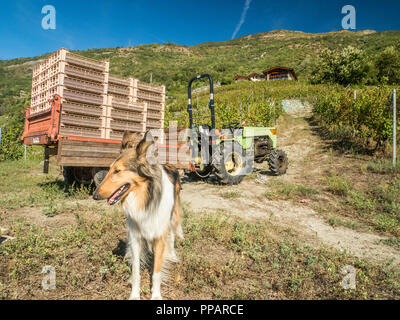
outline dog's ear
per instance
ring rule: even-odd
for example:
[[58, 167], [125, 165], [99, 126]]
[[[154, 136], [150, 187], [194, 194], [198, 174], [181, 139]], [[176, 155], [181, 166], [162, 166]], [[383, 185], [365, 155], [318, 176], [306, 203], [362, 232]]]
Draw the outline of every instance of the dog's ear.
[[[138, 144], [136, 148], [136, 152], [138, 161], [141, 162], [145, 161], [149, 162], [149, 157], [153, 158], [154, 157], [154, 153], [156, 151], [154, 148], [154, 141], [152, 136], [149, 131], [147, 131], [144, 137]], [[153, 150], [152, 151], [154, 152], [148, 152], [149, 151]]]
[[133, 133], [128, 131], [125, 131], [123, 135], [121, 146], [121, 151], [124, 151], [128, 149], [135, 148], [138, 144], [141, 138], [141, 134], [136, 132]]
[[156, 149], [154, 141], [151, 137], [147, 135], [141, 140], [137, 146], [136, 151], [136, 155], [137, 171], [140, 176], [150, 178], [154, 176], [154, 170], [156, 170], [154, 166], [157, 162], [158, 152], [157, 147]]

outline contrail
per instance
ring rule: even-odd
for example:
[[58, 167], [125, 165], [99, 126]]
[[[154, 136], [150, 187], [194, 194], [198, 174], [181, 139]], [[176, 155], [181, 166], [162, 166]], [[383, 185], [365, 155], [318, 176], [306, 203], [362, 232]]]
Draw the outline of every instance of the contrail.
[[240, 20], [236, 27], [234, 33], [233, 31], [232, 37], [231, 39], [235, 38], [236, 35], [240, 29], [245, 20], [247, 12], [250, 6], [250, 4], [252, 0], [246, 0], [245, 5], [242, 12]]

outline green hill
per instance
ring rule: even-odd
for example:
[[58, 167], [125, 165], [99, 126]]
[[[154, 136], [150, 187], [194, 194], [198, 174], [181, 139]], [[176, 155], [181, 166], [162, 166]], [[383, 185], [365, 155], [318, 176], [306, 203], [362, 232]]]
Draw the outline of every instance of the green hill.
[[[154, 83], [163, 83], [167, 85], [167, 93], [170, 97], [183, 92], [189, 78], [196, 74], [206, 72], [211, 74], [215, 80], [223, 83], [231, 83], [234, 75], [239, 74], [247, 75], [251, 72], [259, 72], [276, 65], [281, 65], [295, 68], [300, 80], [307, 80], [313, 68], [317, 61], [316, 57], [323, 48], [338, 48], [350, 45], [363, 49], [367, 54], [374, 56], [387, 46], [394, 45], [400, 49], [400, 31], [389, 31], [377, 32], [368, 30], [355, 32], [343, 31], [317, 34], [283, 30], [277, 30], [268, 32], [249, 35], [228, 41], [216, 42], [208, 42], [193, 46], [186, 46], [169, 43], [161, 44], [140, 45], [135, 47], [125, 47], [94, 49], [74, 52], [85, 56], [100, 60], [106, 59], [110, 60], [111, 73], [125, 77], [132, 76], [148, 82], [151, 75]], [[45, 54], [41, 56], [0, 61], [0, 115], [13, 113], [20, 98], [25, 98], [30, 92], [32, 66], [49, 54]]]

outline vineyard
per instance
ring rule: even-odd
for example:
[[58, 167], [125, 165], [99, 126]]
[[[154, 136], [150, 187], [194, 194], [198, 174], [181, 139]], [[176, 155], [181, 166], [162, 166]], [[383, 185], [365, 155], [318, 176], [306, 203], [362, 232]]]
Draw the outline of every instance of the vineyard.
[[[363, 87], [355, 89], [348, 88], [338, 85], [330, 85], [326, 84], [314, 85], [301, 82], [276, 81], [269, 82], [241, 82], [221, 87], [216, 89], [215, 98], [216, 127], [220, 128], [231, 123], [239, 123], [249, 126], [267, 126], [273, 124], [273, 120], [279, 118], [283, 113], [282, 101], [293, 99], [306, 101], [313, 105], [313, 111], [314, 117], [317, 122], [331, 138], [350, 141], [361, 148], [375, 150], [384, 149], [392, 136], [392, 87], [386, 86]], [[177, 121], [180, 127], [188, 126], [188, 119], [186, 110], [187, 102], [187, 96], [182, 94], [168, 104], [165, 120], [165, 127], [169, 126], [169, 121]], [[205, 91], [193, 96], [193, 105], [195, 117], [202, 117], [206, 123], [210, 119], [208, 107], [209, 93]], [[353, 93], [356, 92], [356, 99]]]
[[[278, 118], [283, 114], [282, 100], [291, 99], [311, 100], [315, 95], [322, 95], [327, 89], [327, 85], [311, 85], [301, 82], [290, 82], [284, 81], [265, 82], [241, 82], [220, 87], [215, 90], [215, 103], [216, 125], [217, 128], [233, 123], [242, 123], [248, 126], [267, 126], [273, 124], [273, 120]], [[188, 126], [188, 119], [186, 111], [187, 103], [187, 96], [183, 94], [177, 96], [174, 100], [169, 103], [166, 113], [165, 120], [165, 127], [168, 127], [169, 121], [178, 121], [179, 126]], [[204, 91], [193, 95], [192, 100], [195, 117], [201, 117], [206, 121], [210, 119], [208, 107], [209, 95], [208, 91]]]
[[392, 94], [392, 88], [384, 86], [366, 88], [354, 91], [337, 86], [332, 86], [327, 94], [317, 95], [314, 100], [314, 107], [313, 111], [319, 123], [329, 132], [332, 137], [354, 142], [362, 148], [375, 150], [380, 149], [385, 150], [388, 140], [392, 139], [393, 125]]

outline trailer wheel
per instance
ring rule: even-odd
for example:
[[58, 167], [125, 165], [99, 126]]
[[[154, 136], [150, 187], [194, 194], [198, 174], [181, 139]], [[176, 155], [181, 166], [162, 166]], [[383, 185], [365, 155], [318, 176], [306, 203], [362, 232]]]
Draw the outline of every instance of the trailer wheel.
[[68, 185], [72, 185], [74, 182], [79, 185], [89, 185], [92, 183], [93, 179], [93, 175], [92, 170], [94, 168], [86, 167], [63, 167], [63, 173], [64, 179]]
[[74, 168], [72, 167], [67, 167], [63, 166], [62, 169], [64, 180], [67, 185], [72, 185], [74, 182], [75, 181], [72, 170]]
[[288, 158], [285, 152], [282, 150], [274, 149], [270, 154], [268, 158], [268, 161], [269, 167], [273, 174], [278, 176], [281, 175], [285, 174], [288, 168]]
[[245, 175], [251, 173], [253, 164], [253, 160], [246, 156], [245, 152], [238, 142], [224, 142], [220, 147], [219, 154], [217, 154], [217, 158], [214, 164], [215, 170], [215, 174], [218, 179], [221, 183], [226, 184], [232, 185], [239, 184], [243, 179]]
[[93, 168], [93, 180], [95, 184], [96, 187], [98, 187], [104, 179], [108, 172], [109, 168]]

